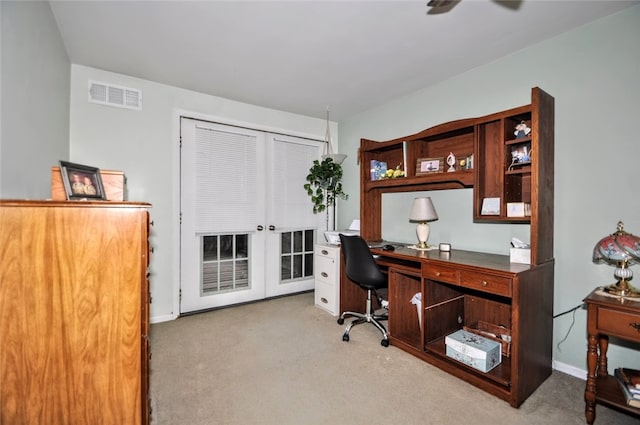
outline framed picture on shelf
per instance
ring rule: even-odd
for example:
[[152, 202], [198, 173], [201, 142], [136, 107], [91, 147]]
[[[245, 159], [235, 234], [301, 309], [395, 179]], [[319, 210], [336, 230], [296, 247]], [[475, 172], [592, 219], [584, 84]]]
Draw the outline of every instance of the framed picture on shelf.
[[68, 200], [77, 199], [91, 199], [106, 200], [105, 194], [99, 168], [64, 161], [60, 161], [60, 171]]
[[514, 166], [530, 164], [531, 162], [531, 150], [530, 145], [526, 144], [520, 145], [514, 145], [511, 149], [511, 161], [509, 169], [513, 168]]
[[443, 172], [444, 164], [444, 160], [443, 156], [438, 158], [420, 158], [417, 160], [416, 171], [416, 176], [424, 175], [434, 173], [439, 173]]

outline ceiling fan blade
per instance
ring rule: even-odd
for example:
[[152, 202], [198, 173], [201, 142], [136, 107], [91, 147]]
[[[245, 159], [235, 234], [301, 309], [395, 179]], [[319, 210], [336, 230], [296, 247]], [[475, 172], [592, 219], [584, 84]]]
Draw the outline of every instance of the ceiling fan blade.
[[430, 0], [426, 5], [431, 8], [426, 14], [439, 14], [448, 12], [460, 2], [460, 0]]

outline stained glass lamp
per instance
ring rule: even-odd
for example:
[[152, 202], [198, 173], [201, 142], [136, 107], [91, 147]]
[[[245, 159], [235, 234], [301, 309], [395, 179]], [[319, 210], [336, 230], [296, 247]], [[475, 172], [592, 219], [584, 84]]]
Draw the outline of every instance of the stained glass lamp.
[[603, 288], [605, 292], [622, 297], [640, 297], [640, 292], [628, 282], [633, 276], [632, 270], [627, 267], [640, 262], [640, 238], [629, 233], [623, 230], [623, 224], [620, 220], [617, 225], [617, 232], [603, 238], [595, 245], [593, 253], [593, 262], [598, 263], [604, 263], [616, 267], [614, 274], [618, 282]]

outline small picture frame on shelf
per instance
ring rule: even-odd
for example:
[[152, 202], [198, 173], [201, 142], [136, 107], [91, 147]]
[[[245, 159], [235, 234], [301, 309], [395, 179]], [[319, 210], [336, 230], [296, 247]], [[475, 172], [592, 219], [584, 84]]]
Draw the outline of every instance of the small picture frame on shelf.
[[60, 161], [60, 171], [68, 200], [79, 199], [89, 199], [106, 200], [105, 194], [99, 168], [64, 161]]
[[531, 150], [529, 145], [525, 144], [521, 145], [514, 145], [511, 150], [511, 162], [508, 169], [512, 169], [514, 166], [530, 164], [531, 162]]
[[442, 173], [444, 166], [444, 160], [443, 156], [438, 158], [420, 158], [417, 160], [416, 171], [416, 176], [426, 175], [433, 173]]

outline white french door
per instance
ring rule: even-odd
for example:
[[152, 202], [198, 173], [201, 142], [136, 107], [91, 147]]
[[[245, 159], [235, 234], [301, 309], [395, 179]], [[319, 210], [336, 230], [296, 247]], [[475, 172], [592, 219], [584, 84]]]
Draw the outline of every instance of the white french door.
[[280, 135], [186, 118], [181, 118], [181, 289], [180, 312], [184, 313], [313, 289], [313, 246], [319, 231], [325, 230], [324, 216], [314, 215], [303, 185], [311, 163], [321, 155], [322, 141]]

